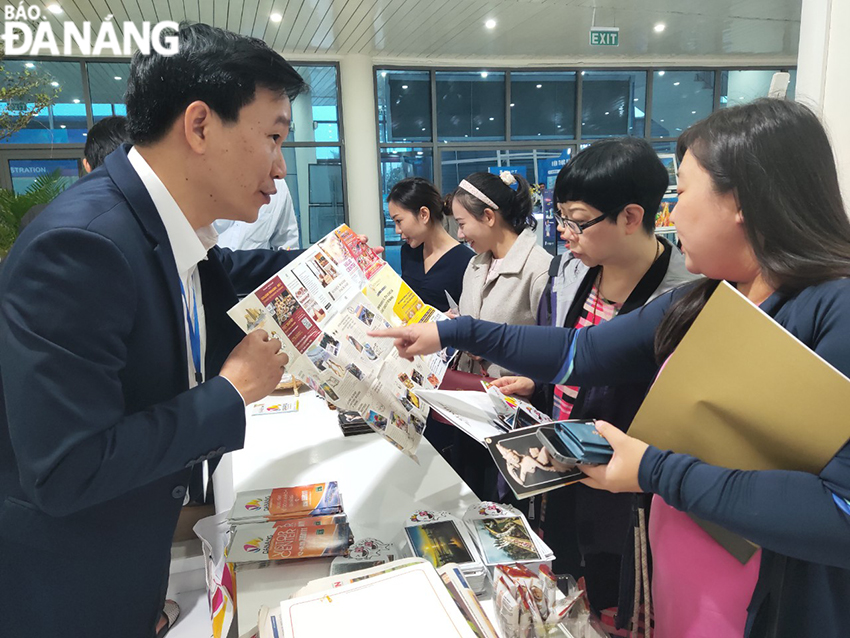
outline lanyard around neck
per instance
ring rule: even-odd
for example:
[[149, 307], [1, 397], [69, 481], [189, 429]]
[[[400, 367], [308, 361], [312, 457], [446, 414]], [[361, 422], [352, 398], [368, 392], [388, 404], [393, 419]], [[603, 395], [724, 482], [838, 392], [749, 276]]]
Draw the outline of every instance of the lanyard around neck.
[[189, 311], [189, 305], [185, 289], [181, 279], [180, 283], [182, 299], [183, 299], [189, 335], [194, 370], [196, 382], [200, 385], [203, 381], [203, 377], [201, 371], [201, 350], [198, 314], [196, 298], [195, 294], [192, 295], [192, 312]]

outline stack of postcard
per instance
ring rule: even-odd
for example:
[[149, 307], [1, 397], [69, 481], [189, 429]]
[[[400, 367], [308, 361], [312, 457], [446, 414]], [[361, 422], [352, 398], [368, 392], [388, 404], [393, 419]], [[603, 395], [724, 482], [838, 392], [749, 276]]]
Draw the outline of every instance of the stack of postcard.
[[339, 514], [343, 512], [342, 498], [336, 481], [299, 486], [248, 491], [238, 493], [228, 519], [232, 525], [298, 518]]
[[550, 563], [554, 558], [553, 552], [531, 529], [526, 518], [516, 509], [510, 506], [491, 502], [482, 502], [470, 507], [464, 515], [463, 519], [482, 557], [484, 564], [491, 568], [496, 565], [522, 563], [534, 566]]
[[475, 543], [462, 521], [445, 512], [419, 511], [412, 514], [406, 522], [404, 530], [410, 553], [418, 557], [426, 559], [436, 568], [440, 568], [450, 563], [456, 563], [472, 589], [479, 593], [485, 589], [487, 569], [481, 559]]
[[350, 411], [338, 410], [338, 417], [340, 428], [344, 436], [349, 436], [373, 432], [373, 430], [359, 413], [355, 411]]

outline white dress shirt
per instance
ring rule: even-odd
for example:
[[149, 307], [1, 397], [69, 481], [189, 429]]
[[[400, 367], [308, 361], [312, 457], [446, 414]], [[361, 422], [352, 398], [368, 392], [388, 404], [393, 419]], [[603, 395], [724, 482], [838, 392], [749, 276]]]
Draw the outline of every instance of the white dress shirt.
[[207, 259], [207, 252], [216, 244], [217, 236], [215, 229], [210, 225], [194, 230], [174, 199], [160, 179], [134, 146], [128, 153], [128, 159], [140, 178], [151, 198], [163, 222], [174, 257], [177, 272], [185, 292], [183, 300], [183, 312], [187, 351], [187, 370], [190, 388], [197, 386], [189, 332], [189, 318], [197, 305], [200, 347], [201, 376], [205, 378], [206, 327], [200, 280], [197, 274], [197, 264], [201, 261]]
[[219, 220], [213, 223], [218, 234], [218, 245], [233, 250], [262, 249], [298, 249], [300, 245], [298, 225], [290, 191], [284, 179], [275, 180], [276, 193], [271, 196], [271, 201], [259, 209], [258, 218], [254, 223], [226, 220]]

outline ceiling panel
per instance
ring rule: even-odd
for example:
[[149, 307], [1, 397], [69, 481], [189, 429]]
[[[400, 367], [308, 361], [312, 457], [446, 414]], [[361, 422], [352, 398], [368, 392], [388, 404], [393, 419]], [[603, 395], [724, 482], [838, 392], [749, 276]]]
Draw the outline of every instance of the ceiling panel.
[[[440, 59], [495, 64], [501, 59], [545, 63], [624, 63], [629, 59], [649, 59], [688, 63], [705, 56], [715, 61], [727, 58], [738, 63], [768, 59], [794, 60], [798, 46], [801, 0], [514, 0], [58, 0], [66, 14], [46, 17], [58, 27], [61, 20], [91, 21], [95, 33], [105, 15], [112, 14], [118, 26], [125, 21], [198, 20], [261, 38], [286, 55], [308, 56], [316, 54], [341, 55], [360, 52], [381, 60], [420, 60], [424, 64], [436, 64]], [[590, 47], [588, 30], [594, 22], [598, 26], [620, 27], [620, 47]], [[497, 27], [491, 30], [483, 26], [486, 19], [496, 19]], [[667, 26], [663, 33], [656, 33], [652, 27], [661, 21]], [[284, 16], [278, 24], [269, 19], [274, 11]]]

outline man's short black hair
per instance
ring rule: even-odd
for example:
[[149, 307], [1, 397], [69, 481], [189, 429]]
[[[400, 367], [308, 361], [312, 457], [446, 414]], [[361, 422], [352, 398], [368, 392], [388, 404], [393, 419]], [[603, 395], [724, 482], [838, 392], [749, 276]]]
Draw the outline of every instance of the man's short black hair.
[[156, 142], [164, 136], [188, 105], [195, 101], [204, 101], [223, 121], [237, 122], [240, 109], [253, 102], [258, 86], [286, 96], [291, 100], [308, 89], [304, 80], [288, 62], [261, 40], [236, 34], [204, 24], [181, 23], [178, 34], [179, 50], [169, 57], [153, 51], [146, 56], [137, 51], [132, 60], [125, 100], [127, 108], [128, 128], [132, 142], [143, 145]]
[[129, 141], [125, 117], [119, 116], [109, 116], [94, 124], [87, 134], [84, 150], [84, 155], [89, 165], [90, 170], [94, 170], [102, 164], [106, 156], [122, 144]]
[[629, 204], [638, 204], [644, 209], [643, 228], [649, 233], [654, 232], [655, 220], [662, 198], [669, 184], [669, 174], [652, 146], [644, 139], [630, 137], [625, 138], [601, 140], [580, 152], [563, 167], [557, 176], [554, 193], [556, 202], [581, 201], [610, 216], [610, 221], [615, 222], [619, 213]]

